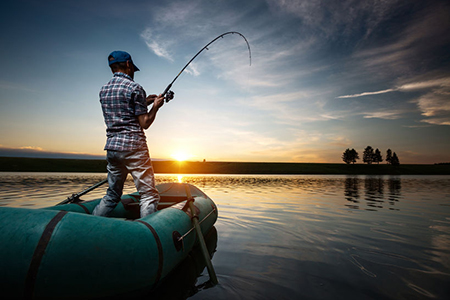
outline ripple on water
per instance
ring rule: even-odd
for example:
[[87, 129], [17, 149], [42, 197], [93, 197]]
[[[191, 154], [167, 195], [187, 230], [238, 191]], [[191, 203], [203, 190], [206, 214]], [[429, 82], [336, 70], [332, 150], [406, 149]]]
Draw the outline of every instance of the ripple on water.
[[[181, 181], [195, 184], [214, 200], [219, 210], [219, 216], [216, 226], [218, 233], [218, 246], [213, 261], [220, 283], [217, 287], [201, 290], [191, 299], [419, 299], [433, 298], [449, 300], [450, 266], [450, 196], [450, 177], [390, 176], [296, 176], [172, 175], [156, 175], [157, 183]], [[29, 206], [38, 208], [53, 205], [105, 178], [105, 174], [0, 174], [0, 206]], [[100, 187], [82, 198], [88, 200], [103, 197], [106, 187]], [[136, 191], [131, 177], [126, 183], [124, 193]]]

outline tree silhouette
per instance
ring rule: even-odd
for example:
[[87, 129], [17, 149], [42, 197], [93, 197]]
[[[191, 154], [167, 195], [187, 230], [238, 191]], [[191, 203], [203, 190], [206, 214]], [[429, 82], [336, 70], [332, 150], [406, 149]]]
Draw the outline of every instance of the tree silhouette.
[[[367, 146], [364, 150], [363, 155], [363, 162], [369, 164], [376, 163], [378, 164], [383, 161], [383, 158], [381, 152], [378, 148], [374, 151], [374, 150], [371, 146]], [[342, 155], [342, 160], [347, 164], [355, 164], [359, 158], [359, 154], [356, 150], [347, 148]], [[389, 164], [394, 165], [400, 165], [399, 159], [396, 153], [393, 153], [391, 149], [388, 149], [386, 153], [386, 157], [385, 161]]]
[[347, 164], [353, 163], [353, 164], [355, 163], [358, 158], [359, 160], [359, 154], [354, 149], [350, 150], [351, 149], [346, 149], [343, 154], [342, 157], [343, 161]]
[[400, 164], [400, 163], [396, 153], [394, 152], [391, 160], [391, 164], [395, 166], [401, 165]]
[[387, 163], [391, 163], [392, 157], [392, 153], [391, 149], [388, 149], [387, 152], [386, 157], [386, 161]]
[[374, 156], [374, 151], [372, 147], [371, 146], [367, 146], [364, 150], [363, 155], [363, 162], [368, 164], [372, 164]]
[[352, 150], [350, 151], [351, 153], [352, 161], [353, 165], [356, 161], [357, 160], [359, 159], [359, 155], [356, 150], [355, 151], [352, 147]]
[[348, 147], [344, 152], [342, 156], [342, 160], [347, 164], [350, 164], [351, 162], [351, 157], [350, 150]]
[[377, 148], [375, 151], [373, 159], [373, 162], [376, 162], [378, 164], [383, 161], [383, 160], [380, 150]]

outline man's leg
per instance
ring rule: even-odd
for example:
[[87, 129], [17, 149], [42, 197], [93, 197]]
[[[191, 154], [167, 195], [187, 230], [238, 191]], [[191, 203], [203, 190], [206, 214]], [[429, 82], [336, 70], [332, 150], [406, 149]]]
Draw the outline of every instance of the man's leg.
[[156, 211], [160, 198], [159, 194], [155, 186], [155, 182], [154, 173], [151, 160], [147, 149], [136, 151], [134, 154], [127, 157], [127, 167], [129, 171], [133, 177], [136, 187], [141, 197], [140, 204], [140, 214], [141, 218], [150, 214]]
[[126, 154], [123, 152], [107, 150], [107, 158], [108, 182], [109, 186], [106, 194], [95, 208], [92, 214], [98, 216], [109, 216], [114, 209], [117, 205], [121, 198], [123, 190], [124, 183], [126, 179], [128, 172], [123, 162], [123, 156]]

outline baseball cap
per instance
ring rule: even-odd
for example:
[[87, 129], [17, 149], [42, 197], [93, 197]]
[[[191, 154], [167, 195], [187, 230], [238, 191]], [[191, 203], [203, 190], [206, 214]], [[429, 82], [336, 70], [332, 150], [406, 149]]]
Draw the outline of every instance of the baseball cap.
[[110, 65], [116, 63], [130, 61], [133, 63], [134, 69], [134, 71], [140, 71], [139, 69], [133, 62], [130, 54], [124, 51], [112, 51], [108, 57], [109, 66]]

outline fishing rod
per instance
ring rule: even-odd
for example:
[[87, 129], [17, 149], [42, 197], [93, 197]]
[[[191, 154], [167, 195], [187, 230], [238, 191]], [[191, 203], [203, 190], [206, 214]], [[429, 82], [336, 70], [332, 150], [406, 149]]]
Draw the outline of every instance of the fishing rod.
[[242, 37], [245, 41], [247, 45], [249, 53], [250, 67], [251, 65], [251, 51], [250, 46], [247, 40], [244, 35], [238, 32], [232, 31], [231, 32], [227, 32], [222, 34], [218, 36], [210, 42], [199, 51], [195, 54], [195, 55], [181, 70], [178, 74], [173, 80], [166, 88], [162, 94], [162, 96], [166, 96], [167, 95], [166, 99], [166, 103], [173, 99], [174, 95], [174, 92], [170, 90], [170, 89], [174, 83], [183, 72], [199, 54], [205, 50], [205, 49], [209, 51], [208, 46], [212, 44], [219, 39], [224, 37], [226, 35], [232, 34], [236, 34]]

